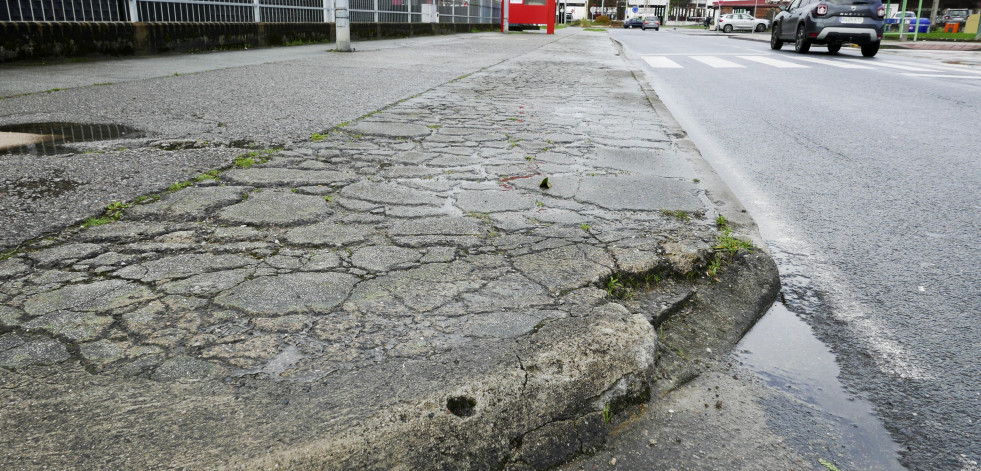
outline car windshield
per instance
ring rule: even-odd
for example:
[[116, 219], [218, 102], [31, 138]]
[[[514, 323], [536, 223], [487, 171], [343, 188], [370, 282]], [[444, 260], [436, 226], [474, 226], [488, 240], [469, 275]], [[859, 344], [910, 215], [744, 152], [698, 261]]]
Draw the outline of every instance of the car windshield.
[[950, 10], [948, 14], [950, 15], [948, 16], [968, 16], [967, 11], [968, 10]]

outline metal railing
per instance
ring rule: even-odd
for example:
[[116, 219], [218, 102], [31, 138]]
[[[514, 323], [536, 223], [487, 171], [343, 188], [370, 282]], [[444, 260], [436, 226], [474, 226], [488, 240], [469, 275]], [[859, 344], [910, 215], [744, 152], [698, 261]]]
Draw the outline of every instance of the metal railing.
[[[334, 22], [333, 0], [2, 0], [5, 4], [0, 9], [0, 21], [25, 22], [161, 22], [186, 23], [291, 23]], [[501, 0], [350, 0], [351, 23], [500, 23]]]

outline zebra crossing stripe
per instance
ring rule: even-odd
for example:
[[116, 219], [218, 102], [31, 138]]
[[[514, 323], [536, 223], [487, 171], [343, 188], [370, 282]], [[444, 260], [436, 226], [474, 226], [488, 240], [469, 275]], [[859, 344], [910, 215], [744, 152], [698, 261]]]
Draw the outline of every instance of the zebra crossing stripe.
[[809, 68], [807, 65], [800, 64], [779, 60], [763, 56], [738, 56], [739, 58], [779, 68]]
[[925, 67], [917, 66], [916, 67], [912, 66], [903, 65], [880, 61], [869, 62], [869, 65], [891, 68], [913, 72], [937, 72], [937, 70]]
[[836, 67], [850, 69], [870, 69], [871, 67], [863, 65], [852, 63], [854, 61], [841, 59], [837, 60], [833, 60], [805, 57], [795, 57], [794, 59], [798, 60]]
[[970, 79], [981, 79], [981, 76], [958, 75], [946, 74], [933, 74], [911, 73], [903, 73], [902, 76], [915, 77], [920, 77], [943, 78], [947, 78]]
[[715, 68], [745, 68], [745, 66], [723, 59], [717, 57], [711, 56], [689, 56], [693, 59]]
[[666, 57], [662, 56], [644, 56], [643, 58], [646, 63], [653, 68], [682, 68], [682, 66], [670, 59]]

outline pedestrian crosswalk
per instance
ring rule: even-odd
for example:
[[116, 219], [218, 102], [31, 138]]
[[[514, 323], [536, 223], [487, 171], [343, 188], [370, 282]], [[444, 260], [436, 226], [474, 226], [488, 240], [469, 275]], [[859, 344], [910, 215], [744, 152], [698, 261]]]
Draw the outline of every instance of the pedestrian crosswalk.
[[890, 60], [881, 58], [869, 59], [856, 58], [845, 56], [831, 56], [827, 58], [814, 57], [810, 55], [784, 54], [677, 54], [641, 55], [642, 60], [653, 69], [680, 69], [704, 67], [723, 69], [745, 69], [755, 67], [786, 69], [806, 69], [820, 67], [848, 69], [870, 69], [889, 70], [908, 76], [981, 79], [981, 71], [967, 67], [950, 66], [941, 64], [923, 64]]

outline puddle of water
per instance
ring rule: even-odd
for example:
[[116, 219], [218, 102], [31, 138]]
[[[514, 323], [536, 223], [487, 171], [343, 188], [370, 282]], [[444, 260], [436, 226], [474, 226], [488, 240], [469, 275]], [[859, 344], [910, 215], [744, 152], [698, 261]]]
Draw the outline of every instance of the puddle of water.
[[839, 369], [835, 356], [826, 345], [815, 337], [810, 327], [782, 304], [776, 302], [770, 310], [739, 343], [737, 358], [774, 388], [779, 389], [834, 416], [837, 435], [841, 443], [848, 444], [848, 456], [862, 470], [884, 470], [903, 469], [896, 458], [898, 447], [875, 415], [870, 403], [849, 394], [838, 380]]
[[23, 146], [0, 150], [0, 155], [6, 154], [19, 155], [49, 155], [69, 153], [64, 144], [76, 142], [86, 142], [125, 138], [134, 138], [143, 137], [146, 133], [127, 126], [111, 124], [50, 123], [28, 123], [12, 125], [0, 126], [0, 132], [32, 134], [41, 136], [40, 141]]

